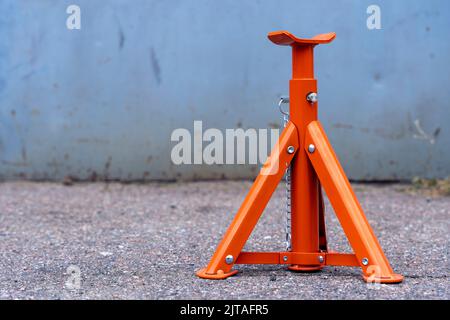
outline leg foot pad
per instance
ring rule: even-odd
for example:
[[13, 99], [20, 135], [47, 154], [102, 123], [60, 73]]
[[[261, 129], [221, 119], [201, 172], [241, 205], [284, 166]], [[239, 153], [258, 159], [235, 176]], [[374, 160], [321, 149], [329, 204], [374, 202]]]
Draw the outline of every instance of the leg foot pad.
[[238, 273], [238, 271], [236, 270], [232, 270], [229, 272], [225, 273], [221, 270], [218, 270], [217, 273], [213, 274], [206, 273], [206, 268], [197, 271], [196, 275], [201, 278], [205, 279], [218, 280], [222, 280], [234, 275]]
[[367, 275], [363, 274], [363, 278], [366, 282], [371, 283], [387, 283], [385, 284], [392, 283], [398, 283], [402, 282], [403, 278], [403, 276], [399, 274], [392, 274], [388, 276], [381, 276]]

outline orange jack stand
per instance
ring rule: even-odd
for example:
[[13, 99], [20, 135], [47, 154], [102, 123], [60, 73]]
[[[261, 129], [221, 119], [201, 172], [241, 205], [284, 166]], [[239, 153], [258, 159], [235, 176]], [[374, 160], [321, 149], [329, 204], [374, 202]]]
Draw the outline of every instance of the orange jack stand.
[[[361, 266], [366, 282], [391, 283], [400, 283], [404, 277], [394, 273], [375, 236], [317, 117], [317, 85], [313, 71], [313, 50], [316, 45], [331, 42], [335, 37], [335, 33], [322, 34], [309, 39], [300, 39], [285, 31], [269, 33], [268, 38], [277, 45], [291, 45], [293, 60], [293, 74], [290, 83], [290, 119], [279, 140], [263, 167], [207, 267], [197, 272], [198, 277], [209, 279], [224, 279], [237, 273], [232, 268], [234, 264], [282, 264], [289, 265], [289, 270], [306, 272], [320, 270], [326, 265], [345, 266]], [[241, 252], [247, 240], [289, 165], [291, 165], [291, 250], [284, 252]], [[322, 187], [325, 191], [355, 254], [336, 253], [328, 250], [325, 229]]]

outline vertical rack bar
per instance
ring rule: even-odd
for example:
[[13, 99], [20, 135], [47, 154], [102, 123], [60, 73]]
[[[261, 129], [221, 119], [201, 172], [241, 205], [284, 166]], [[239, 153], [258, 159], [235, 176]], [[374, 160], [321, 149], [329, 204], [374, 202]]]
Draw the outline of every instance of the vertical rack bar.
[[[307, 125], [312, 121], [317, 120], [317, 103], [312, 104], [306, 100], [307, 94], [311, 92], [317, 92], [317, 84], [314, 78], [313, 59], [313, 45], [292, 45], [292, 78], [290, 82], [290, 119], [296, 126], [298, 130], [300, 149], [293, 160], [291, 176], [291, 212], [292, 252], [311, 253], [319, 252], [319, 205], [318, 182], [315, 172], [305, 151], [305, 136]], [[288, 268], [294, 271], [309, 271], [321, 269], [321, 264], [315, 265], [293, 265]]]

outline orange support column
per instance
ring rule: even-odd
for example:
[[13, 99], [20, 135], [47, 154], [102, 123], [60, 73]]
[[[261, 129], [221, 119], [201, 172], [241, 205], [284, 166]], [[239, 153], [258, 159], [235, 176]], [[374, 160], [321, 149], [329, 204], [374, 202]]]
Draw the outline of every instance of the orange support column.
[[[293, 73], [290, 82], [290, 119], [296, 126], [298, 130], [300, 149], [292, 161], [291, 174], [291, 246], [293, 252], [311, 253], [315, 253], [319, 252], [319, 212], [318, 181], [304, 148], [304, 139], [307, 126], [311, 121], [317, 120], [317, 102], [310, 102], [305, 98], [312, 93], [317, 93], [317, 83], [314, 78], [313, 65], [313, 44], [308, 44], [304, 45], [292, 45], [292, 55]], [[312, 271], [322, 269], [321, 265], [318, 263], [314, 265], [291, 265], [289, 269], [295, 271]]]

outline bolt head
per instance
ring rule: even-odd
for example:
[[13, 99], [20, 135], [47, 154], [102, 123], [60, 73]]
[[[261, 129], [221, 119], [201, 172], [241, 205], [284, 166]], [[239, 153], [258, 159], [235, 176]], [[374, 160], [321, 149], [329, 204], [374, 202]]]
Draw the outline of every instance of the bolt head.
[[228, 264], [232, 264], [234, 260], [234, 257], [231, 255], [227, 255], [225, 259], [225, 262]]
[[295, 148], [293, 146], [289, 146], [287, 149], [287, 151], [289, 154], [293, 154], [295, 152]]
[[316, 103], [318, 101], [318, 97], [317, 93], [313, 92], [312, 92], [308, 93], [308, 94], [306, 98], [308, 102], [312, 103]]
[[316, 149], [314, 144], [310, 144], [308, 147], [308, 151], [309, 153], [313, 153], [315, 150]]
[[362, 264], [365, 266], [367, 266], [369, 262], [368, 258], [363, 258], [362, 260]]

